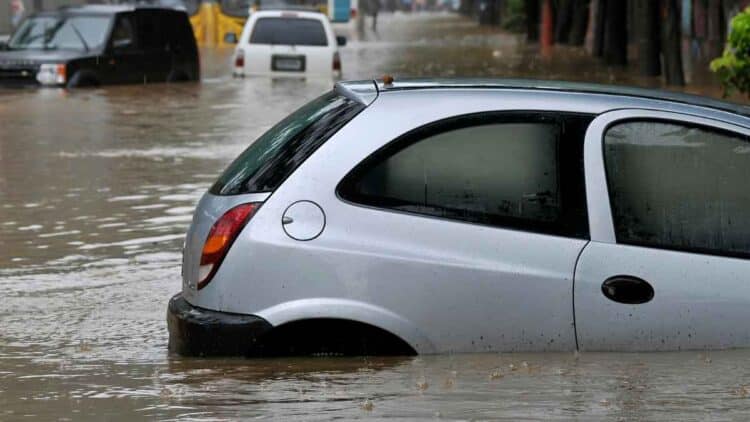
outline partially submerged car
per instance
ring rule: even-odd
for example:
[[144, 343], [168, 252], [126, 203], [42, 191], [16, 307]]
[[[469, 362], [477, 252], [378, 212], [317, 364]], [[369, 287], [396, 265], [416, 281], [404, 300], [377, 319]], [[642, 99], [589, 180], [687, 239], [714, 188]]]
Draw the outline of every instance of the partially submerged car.
[[171, 299], [168, 314], [171, 350], [184, 355], [394, 354], [500, 351], [637, 351], [750, 347], [750, 188], [750, 109], [735, 104], [675, 93], [582, 84], [502, 80], [387, 80], [343, 83], [284, 119], [248, 147], [228, 168], [199, 203], [185, 242], [182, 292]]
[[284, 9], [286, 10], [262, 10], [251, 14], [243, 30], [234, 54], [232, 72], [235, 77], [256, 76], [291, 77], [316, 77], [339, 78], [341, 74], [341, 61], [338, 47], [346, 44], [346, 39], [341, 36], [336, 36], [326, 15], [318, 12]]
[[0, 85], [34, 85], [76, 87], [110, 84], [195, 81], [199, 79], [200, 73], [197, 47], [187, 14], [183, 11], [168, 8], [104, 5], [69, 7], [32, 15], [19, 26], [0, 53]]

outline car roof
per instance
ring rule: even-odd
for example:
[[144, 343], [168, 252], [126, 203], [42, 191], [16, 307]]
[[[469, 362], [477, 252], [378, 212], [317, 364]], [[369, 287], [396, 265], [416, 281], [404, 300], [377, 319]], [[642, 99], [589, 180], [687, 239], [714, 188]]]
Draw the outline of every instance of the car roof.
[[344, 95], [364, 104], [370, 104], [378, 95], [391, 92], [429, 90], [466, 89], [485, 89], [539, 91], [604, 95], [612, 97], [625, 97], [664, 101], [713, 109], [720, 111], [729, 112], [746, 117], [750, 117], [750, 107], [743, 105], [702, 96], [657, 89], [650, 89], [626, 86], [560, 81], [523, 79], [480, 79], [444, 78], [422, 78], [418, 79], [406, 79], [390, 80], [386, 84], [383, 79], [367, 81], [360, 81], [340, 82], [336, 84], [337, 90]]
[[268, 9], [262, 9], [253, 13], [252, 15], [258, 18], [269, 17], [279, 17], [298, 18], [327, 19], [326, 15], [320, 12], [304, 8], [294, 8], [292, 7], [288, 8], [284, 7], [284, 8], [278, 7], [280, 8]]
[[119, 13], [132, 12], [138, 10], [156, 10], [174, 12], [178, 11], [177, 9], [166, 7], [146, 5], [125, 4], [119, 5], [110, 5], [103, 4], [99, 5], [89, 5], [67, 6], [62, 7], [56, 10], [49, 10], [36, 13], [32, 16], [58, 16], [62, 14], [99, 15], [113, 15]]

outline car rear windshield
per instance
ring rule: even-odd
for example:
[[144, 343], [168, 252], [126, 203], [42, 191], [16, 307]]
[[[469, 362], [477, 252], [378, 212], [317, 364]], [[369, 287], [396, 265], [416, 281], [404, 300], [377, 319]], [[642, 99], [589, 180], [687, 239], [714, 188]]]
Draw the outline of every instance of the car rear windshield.
[[310, 102], [293, 113], [266, 132], [244, 151], [224, 172], [210, 190], [213, 195], [232, 195], [274, 191], [306, 159], [320, 146], [361, 111], [366, 106], [332, 92], [330, 92]]
[[256, 21], [250, 40], [250, 44], [269, 44], [292, 45], [317, 46], [328, 46], [326, 34], [321, 21], [316, 19], [280, 17], [278, 18], [261, 18]]

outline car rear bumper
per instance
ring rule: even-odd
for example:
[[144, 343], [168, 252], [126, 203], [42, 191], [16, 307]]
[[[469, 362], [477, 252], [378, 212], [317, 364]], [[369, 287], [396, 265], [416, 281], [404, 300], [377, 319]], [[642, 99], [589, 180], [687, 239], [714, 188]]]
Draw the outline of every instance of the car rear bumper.
[[246, 356], [255, 354], [259, 346], [258, 339], [273, 328], [270, 323], [257, 316], [219, 312], [196, 307], [187, 302], [180, 293], [170, 299], [167, 314], [167, 319], [169, 334], [169, 350], [182, 356]]

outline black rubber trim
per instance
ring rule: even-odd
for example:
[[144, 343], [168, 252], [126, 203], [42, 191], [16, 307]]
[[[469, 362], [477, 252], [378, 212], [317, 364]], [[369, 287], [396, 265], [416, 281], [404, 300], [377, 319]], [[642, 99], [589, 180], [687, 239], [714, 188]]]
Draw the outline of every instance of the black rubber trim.
[[271, 324], [258, 316], [220, 312], [195, 307], [186, 301], [180, 293], [170, 298], [167, 314], [167, 319], [169, 334], [169, 350], [182, 356], [247, 356], [255, 354], [259, 346], [258, 339], [273, 328]]

